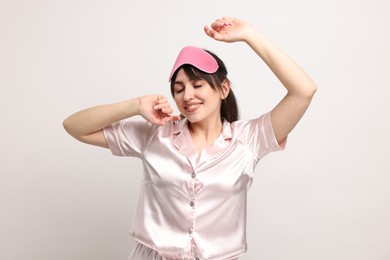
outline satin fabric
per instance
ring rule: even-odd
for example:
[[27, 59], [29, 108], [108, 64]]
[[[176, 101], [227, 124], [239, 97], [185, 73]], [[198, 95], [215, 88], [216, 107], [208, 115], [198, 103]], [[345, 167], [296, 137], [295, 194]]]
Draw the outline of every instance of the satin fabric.
[[113, 155], [139, 157], [142, 161], [144, 178], [141, 184], [138, 204], [130, 232], [136, 241], [157, 252], [160, 256], [170, 259], [235, 259], [246, 252], [246, 215], [247, 193], [252, 183], [254, 169], [259, 160], [270, 152], [284, 149], [286, 140], [279, 145], [272, 130], [270, 112], [254, 120], [241, 120], [230, 123], [224, 120], [222, 132], [212, 146], [205, 148], [199, 156], [192, 141], [186, 119], [177, 124], [169, 123], [163, 126], [155, 126], [145, 121], [133, 120], [123, 120], [104, 129], [104, 134]]
[[[128, 259], [129, 260], [182, 260], [184, 259], [170, 258], [164, 257], [158, 254], [158, 252], [146, 246], [139, 243], [136, 243], [136, 245], [132, 251]], [[231, 260], [237, 260], [238, 258], [234, 259], [228, 259]], [[189, 259], [185, 259], [183, 260], [187, 260]]]

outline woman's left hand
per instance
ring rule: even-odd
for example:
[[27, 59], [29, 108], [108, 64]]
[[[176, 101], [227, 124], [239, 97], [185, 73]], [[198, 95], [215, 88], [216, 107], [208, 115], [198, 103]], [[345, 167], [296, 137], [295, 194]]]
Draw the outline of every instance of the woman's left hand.
[[219, 41], [230, 42], [245, 41], [249, 34], [252, 27], [249, 23], [243, 20], [231, 17], [224, 17], [214, 21], [211, 25], [211, 29], [208, 25], [204, 26], [204, 30], [207, 35], [212, 38]]

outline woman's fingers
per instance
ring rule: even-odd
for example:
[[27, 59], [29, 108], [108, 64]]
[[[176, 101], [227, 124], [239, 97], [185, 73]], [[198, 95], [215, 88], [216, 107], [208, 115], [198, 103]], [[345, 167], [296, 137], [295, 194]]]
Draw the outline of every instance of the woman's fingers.
[[218, 31], [217, 30], [213, 30], [205, 26], [205, 30], [204, 28], [206, 34], [210, 37], [214, 39], [219, 41], [223, 41], [224, 39], [224, 35]]
[[158, 125], [163, 125], [167, 122], [172, 120], [174, 117], [174, 121], [177, 121], [177, 117], [172, 115], [173, 110], [168, 101], [164, 96], [160, 95], [146, 95], [148, 96], [143, 96], [139, 98], [140, 111], [140, 115], [148, 121], [153, 124]]
[[211, 28], [214, 30], [218, 30], [226, 24], [221, 20], [217, 20], [211, 24]]
[[218, 19], [213, 22], [210, 27], [205, 26], [204, 30], [208, 36], [216, 40], [226, 42], [231, 42], [244, 41], [250, 31], [251, 25], [245, 21], [241, 20], [237, 18], [229, 17], [223, 17], [220, 19]]
[[156, 110], [160, 110], [160, 111], [165, 114], [169, 114], [173, 112], [173, 110], [168, 102], [168, 100], [166, 98], [162, 97], [159, 96], [158, 101], [157, 99], [157, 104], [152, 107]]
[[208, 27], [207, 24], [204, 28], [205, 33], [210, 37], [216, 40], [223, 41], [229, 41], [229, 37], [228, 34], [230, 30], [234, 25], [234, 18], [230, 17], [221, 17], [223, 18], [217, 19]]
[[204, 29], [205, 33], [210, 37], [213, 37], [211, 29], [206, 25], [205, 24]]
[[234, 21], [234, 19], [235, 18], [231, 17], [224, 16], [222, 19], [225, 23], [229, 25], [233, 25]]
[[156, 104], [162, 104], [167, 102], [167, 99], [163, 96], [159, 96], [161, 95], [157, 96]]
[[211, 26], [212, 29], [217, 31], [221, 30], [224, 26], [232, 26], [234, 23], [234, 18], [230, 17], [223, 17], [223, 18], [215, 20], [216, 21], [212, 23]]
[[176, 122], [174, 121], [179, 121], [181, 118], [182, 117], [175, 115], [177, 116], [171, 116], [171, 121]]
[[161, 109], [165, 108], [170, 107], [170, 104], [167, 102], [163, 103], [157, 104], [152, 108], [157, 109]]
[[168, 108], [162, 108], [161, 111], [162, 113], [167, 114], [171, 114], [173, 111], [174, 110], [170, 107], [166, 107]]

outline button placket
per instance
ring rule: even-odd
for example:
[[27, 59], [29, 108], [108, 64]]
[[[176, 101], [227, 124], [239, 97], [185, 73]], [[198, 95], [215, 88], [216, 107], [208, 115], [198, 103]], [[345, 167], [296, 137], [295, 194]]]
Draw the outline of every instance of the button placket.
[[192, 253], [193, 257], [191, 259], [195, 260], [199, 260], [198, 256], [195, 242], [193, 236], [195, 226], [196, 218], [196, 200], [200, 185], [199, 181], [197, 177], [197, 172], [196, 174], [194, 167], [193, 170], [190, 174], [190, 181], [192, 184], [192, 188], [189, 192], [190, 197], [188, 203], [189, 208], [190, 206], [190, 221], [189, 225], [190, 225], [188, 232], [191, 239], [192, 249]]
[[193, 260], [200, 260], [200, 257], [199, 259], [198, 254], [196, 244], [194, 240], [192, 240], [192, 246]]
[[190, 214], [191, 214], [190, 220], [188, 233], [190, 237], [192, 237], [195, 223], [195, 206], [195, 195], [196, 197], [194, 190], [196, 178], [196, 174], [194, 170], [191, 174], [192, 189], [190, 192], [190, 198], [189, 205], [191, 208]]

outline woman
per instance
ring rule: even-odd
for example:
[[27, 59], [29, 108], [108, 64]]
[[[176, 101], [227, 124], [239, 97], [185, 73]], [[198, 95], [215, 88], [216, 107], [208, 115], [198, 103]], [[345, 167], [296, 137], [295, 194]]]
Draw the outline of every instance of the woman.
[[[232, 17], [224, 17], [204, 28], [206, 35], [216, 40], [226, 42], [235, 42], [242, 41], [248, 44], [269, 67], [287, 89], [287, 94], [271, 111], [253, 120], [238, 120], [238, 112], [225, 65], [215, 54], [195, 47], [187, 46], [181, 51], [170, 75], [171, 91], [181, 116], [172, 115], [173, 110], [165, 97], [158, 95], [148, 95], [112, 104], [94, 107], [75, 113], [64, 121], [64, 126], [68, 133], [80, 141], [110, 149], [114, 155], [139, 157], [144, 165], [144, 179], [141, 185], [139, 201], [131, 232], [138, 244], [128, 259], [238, 259], [246, 250], [246, 195], [251, 184], [255, 166], [260, 159], [270, 152], [283, 150], [288, 135], [306, 111], [316, 90], [316, 85], [300, 67], [247, 22]], [[144, 120], [127, 119], [140, 114]]]

